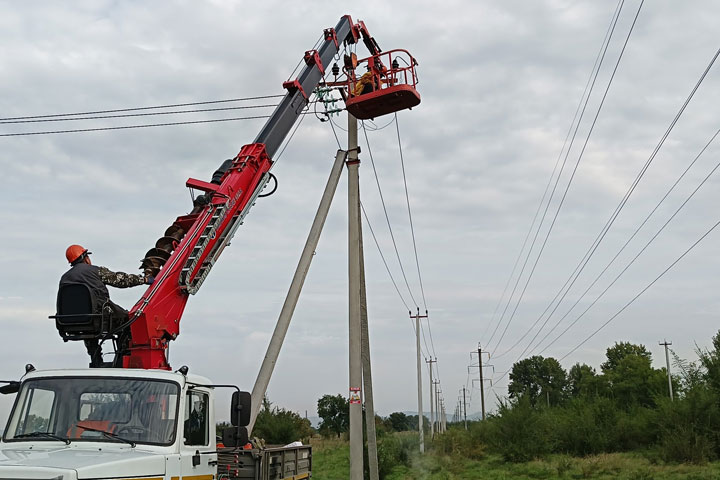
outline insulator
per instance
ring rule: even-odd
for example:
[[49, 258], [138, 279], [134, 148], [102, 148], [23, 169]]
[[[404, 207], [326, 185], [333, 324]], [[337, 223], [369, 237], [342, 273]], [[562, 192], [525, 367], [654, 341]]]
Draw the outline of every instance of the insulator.
[[336, 77], [338, 76], [340, 71], [339, 67], [337, 63], [334, 63], [332, 67], [332, 74]]
[[396, 70], [399, 69], [399, 64], [397, 60], [397, 58], [394, 58], [392, 62], [392, 69]]

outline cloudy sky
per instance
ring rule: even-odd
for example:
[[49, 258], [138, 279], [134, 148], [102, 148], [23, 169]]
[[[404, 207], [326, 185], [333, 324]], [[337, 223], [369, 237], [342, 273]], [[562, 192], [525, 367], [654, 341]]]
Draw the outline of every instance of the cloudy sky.
[[[526, 257], [510, 275], [558, 159], [566, 158], [563, 144], [618, 2], [584, 0], [399, 2], [268, 2], [186, 1], [0, 2], [0, 110], [3, 118], [148, 106], [277, 94], [303, 54], [343, 13], [364, 20], [383, 49], [406, 48], [418, 58], [422, 104], [398, 116], [420, 266], [433, 337], [424, 325], [431, 354], [436, 355], [447, 409], [451, 414], [478, 343], [494, 354], [485, 377], [496, 378], [489, 396], [506, 394], [507, 378], [499, 378], [523, 354], [564, 357], [619, 310], [717, 222], [718, 181], [713, 175], [609, 291], [550, 348], [526, 348], [546, 318], [541, 316], [594, 241], [651, 154], [720, 45], [717, 33], [720, 4], [707, 0], [645, 2], [546, 245], [529, 282], [527, 278], [579, 155], [640, 2], [626, 0], [536, 245], [510, 303], [507, 299]], [[0, 379], [18, 378], [27, 362], [41, 368], [84, 367], [88, 360], [81, 344], [61, 342], [52, 321], [58, 277], [67, 269], [63, 250], [74, 242], [92, 249], [94, 263], [130, 273], [174, 218], [190, 210], [187, 177], [208, 179], [217, 165], [254, 139], [264, 120], [255, 120], [85, 133], [0, 137], [3, 192], [0, 294]], [[281, 183], [277, 193], [256, 205], [198, 295], [190, 299], [177, 341], [171, 346], [171, 363], [220, 381], [251, 389], [338, 147], [329, 124], [308, 115], [274, 169]], [[659, 229], [717, 163], [720, 150], [712, 144], [576, 308], [563, 318], [718, 129], [720, 73], [713, 67], [570, 292], [538, 336], [538, 341], [562, 318], [547, 343], [579, 316]], [[271, 402], [312, 416], [319, 396], [347, 392], [347, 244], [346, 185], [343, 177], [269, 390]], [[667, 338], [681, 357], [692, 359], [718, 329], [718, 232], [713, 232], [660, 280], [590, 340], [561, 361], [567, 369], [578, 361], [598, 367], [608, 346], [620, 340], [646, 344], [659, 368], [665, 362], [658, 341]], [[416, 409], [415, 339], [404, 301], [415, 310], [395, 257], [368, 154], [362, 153], [361, 196], [383, 252], [405, 300], [398, 296], [365, 225], [367, 279], [376, 408], [380, 414]], [[400, 256], [415, 300], [424, 311], [413, 254], [395, 124], [382, 117], [367, 132]], [[158, 117], [0, 125], [1, 134], [246, 116], [243, 110]], [[140, 288], [110, 292], [117, 303], [130, 307], [143, 292]], [[336, 118], [341, 141], [344, 137], [345, 115]], [[0, 416], [6, 416], [10, 399], [0, 399]], [[480, 410], [476, 390], [468, 411]]]

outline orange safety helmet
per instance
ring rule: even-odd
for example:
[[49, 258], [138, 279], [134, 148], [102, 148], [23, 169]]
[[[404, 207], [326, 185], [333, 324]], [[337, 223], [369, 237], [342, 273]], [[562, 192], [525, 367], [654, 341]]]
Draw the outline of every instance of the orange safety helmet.
[[72, 264], [77, 260], [91, 253], [83, 247], [79, 245], [70, 245], [66, 250], [66, 257], [69, 263]]

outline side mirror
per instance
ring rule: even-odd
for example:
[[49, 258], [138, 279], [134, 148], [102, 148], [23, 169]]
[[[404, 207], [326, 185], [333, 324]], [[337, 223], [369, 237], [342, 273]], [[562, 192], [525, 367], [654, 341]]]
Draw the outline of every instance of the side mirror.
[[248, 432], [246, 427], [226, 427], [222, 433], [222, 443], [227, 447], [234, 447], [243, 446], [247, 444], [249, 440]]
[[246, 426], [250, 423], [251, 407], [251, 394], [248, 392], [241, 392], [235, 391], [232, 396], [231, 407], [231, 424], [234, 426]]
[[8, 381], [6, 385], [0, 386], [0, 394], [13, 394], [18, 392], [20, 387], [20, 382], [18, 381]]

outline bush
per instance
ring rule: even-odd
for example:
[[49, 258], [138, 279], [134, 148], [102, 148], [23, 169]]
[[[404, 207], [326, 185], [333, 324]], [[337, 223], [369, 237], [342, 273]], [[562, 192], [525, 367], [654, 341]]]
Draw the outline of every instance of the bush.
[[617, 419], [615, 407], [609, 399], [591, 399], [580, 398], [571, 400], [566, 407], [551, 410], [554, 435], [557, 441], [556, 446], [556, 451], [581, 456], [605, 452], [612, 448], [611, 432], [614, 430]]
[[636, 407], [627, 411], [618, 411], [618, 416], [616, 426], [612, 433], [611, 445], [615, 445], [614, 451], [629, 451], [641, 448], [646, 448], [656, 443], [657, 439], [657, 431], [654, 424], [656, 414], [653, 409], [641, 407]]
[[466, 431], [461, 427], [447, 429], [449, 430], [436, 438], [432, 445], [433, 450], [445, 455], [460, 456], [464, 458], [480, 460], [485, 456], [484, 446], [478, 439], [474, 438], [470, 430]]
[[396, 434], [392, 435], [387, 435], [378, 441], [378, 470], [380, 479], [386, 478], [396, 465], [401, 465], [410, 466], [410, 451], [419, 448], [419, 444], [418, 435], [409, 434]]
[[266, 397], [263, 401], [263, 408], [258, 414], [255, 425], [253, 429], [253, 436], [264, 439], [267, 444], [287, 444], [294, 441], [303, 440], [307, 441], [313, 433], [309, 420], [302, 418], [296, 413], [282, 408], [272, 407]]
[[665, 399], [659, 403], [657, 421], [660, 433], [659, 449], [661, 457], [666, 461], [702, 463], [718, 458], [720, 423], [720, 411], [717, 398], [712, 391], [705, 387], [701, 386], [688, 391], [685, 396], [673, 402]]
[[525, 462], [545, 455], [553, 451], [553, 440], [551, 436], [551, 428], [549, 416], [545, 414], [545, 410], [533, 409], [528, 398], [520, 397], [515, 404], [502, 403], [499, 408], [499, 415], [490, 420], [490, 434], [489, 443], [495, 451], [502, 455], [507, 461], [518, 462]]

